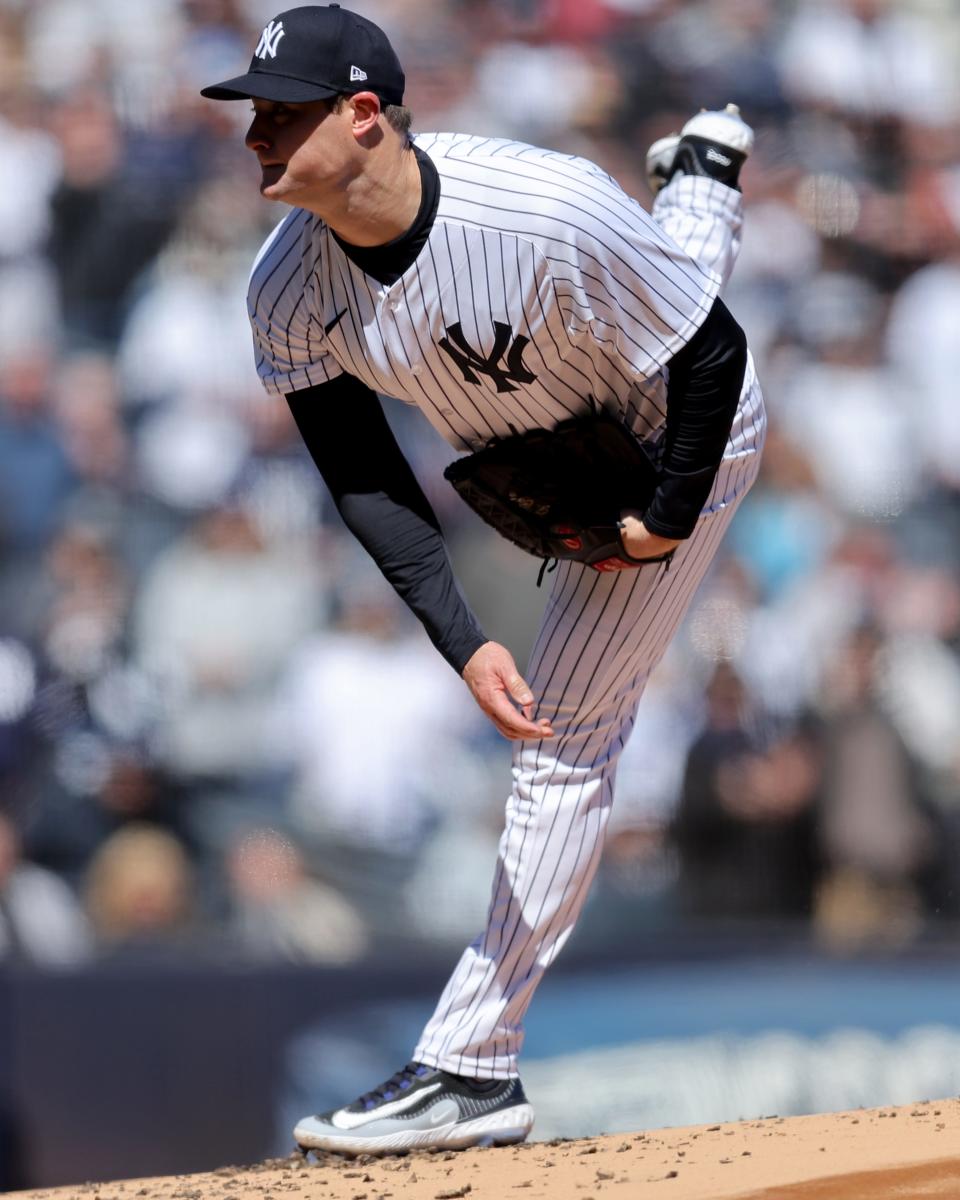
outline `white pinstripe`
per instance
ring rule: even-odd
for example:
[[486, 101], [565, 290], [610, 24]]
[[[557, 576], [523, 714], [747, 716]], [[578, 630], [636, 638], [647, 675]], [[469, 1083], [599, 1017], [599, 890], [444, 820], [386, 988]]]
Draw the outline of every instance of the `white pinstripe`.
[[[582, 160], [504, 141], [440, 134], [417, 139], [438, 166], [441, 200], [428, 242], [409, 271], [392, 287], [379, 287], [347, 258], [321, 221], [295, 209], [268, 241], [251, 275], [249, 302], [259, 373], [267, 390], [282, 395], [350, 372], [377, 390], [417, 405], [452, 446], [471, 450], [514, 429], [547, 427], [587, 408], [591, 394], [654, 446], [664, 431], [667, 363], [698, 327], [735, 260], [741, 219], [740, 194], [710, 180], [681, 176], [659, 192], [652, 219], [597, 167]], [[673, 636], [742, 497], [756, 476], [764, 429], [763, 401], [750, 360], [723, 462], [696, 529], [670, 563], [606, 575], [565, 562], [558, 568], [526, 678], [558, 735], [552, 741], [519, 743], [514, 754], [513, 782], [486, 930], [463, 954], [415, 1051], [415, 1059], [460, 1074], [494, 1077], [515, 1075], [524, 1013], [540, 978], [573, 929], [600, 856], [618, 759], [647, 679]], [[478, 355], [490, 355], [496, 322], [509, 324], [512, 338], [525, 337], [521, 365], [536, 378], [500, 391], [489, 376], [470, 381], [439, 344], [455, 322]], [[328, 337], [323, 327], [346, 310]]]

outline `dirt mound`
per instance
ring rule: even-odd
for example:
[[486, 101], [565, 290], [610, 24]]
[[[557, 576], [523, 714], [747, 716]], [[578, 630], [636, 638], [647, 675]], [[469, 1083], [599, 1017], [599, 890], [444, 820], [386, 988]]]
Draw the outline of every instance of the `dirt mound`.
[[643, 1196], [644, 1200], [908, 1200], [960, 1197], [960, 1101], [953, 1099], [898, 1107], [784, 1119], [776, 1116], [727, 1124], [527, 1144], [519, 1147], [411, 1154], [380, 1159], [323, 1154], [307, 1159], [299, 1155], [245, 1167], [225, 1167], [208, 1174], [95, 1184], [15, 1194], [19, 1200], [244, 1200], [280, 1200], [288, 1195], [317, 1200], [502, 1200], [517, 1190], [525, 1200], [600, 1200]]

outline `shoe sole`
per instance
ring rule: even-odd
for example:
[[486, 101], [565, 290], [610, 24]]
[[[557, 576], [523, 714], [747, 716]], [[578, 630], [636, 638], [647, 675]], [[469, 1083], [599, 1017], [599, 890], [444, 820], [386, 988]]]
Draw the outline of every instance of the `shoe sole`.
[[381, 1154], [427, 1148], [458, 1149], [479, 1145], [502, 1145], [515, 1144], [525, 1140], [533, 1126], [534, 1114], [532, 1106], [523, 1104], [466, 1121], [457, 1122], [428, 1129], [401, 1131], [379, 1136], [353, 1136], [335, 1131], [329, 1134], [307, 1133], [300, 1134], [296, 1128], [293, 1135], [303, 1151], [318, 1150], [349, 1154]]

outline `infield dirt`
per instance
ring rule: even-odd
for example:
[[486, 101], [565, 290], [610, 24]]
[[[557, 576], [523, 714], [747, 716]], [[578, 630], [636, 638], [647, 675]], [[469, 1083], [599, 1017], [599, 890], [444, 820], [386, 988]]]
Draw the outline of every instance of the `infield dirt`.
[[532, 1142], [516, 1147], [413, 1154], [404, 1157], [346, 1159], [332, 1154], [306, 1159], [299, 1155], [245, 1167], [227, 1166], [207, 1174], [131, 1180], [16, 1193], [17, 1200], [263, 1200], [301, 1197], [307, 1200], [498, 1200], [517, 1194], [527, 1200], [805, 1200], [960, 1200], [960, 1100], [952, 1099], [896, 1107], [793, 1118], [770, 1117], [733, 1123], [550, 1142]]

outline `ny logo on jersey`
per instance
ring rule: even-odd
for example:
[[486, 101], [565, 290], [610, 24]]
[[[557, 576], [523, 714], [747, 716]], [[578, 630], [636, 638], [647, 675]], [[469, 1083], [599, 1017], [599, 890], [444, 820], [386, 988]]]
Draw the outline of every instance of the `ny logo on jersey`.
[[268, 55], [272, 58], [276, 57], [278, 44], [285, 34], [282, 21], [272, 21], [264, 29], [255, 52], [255, 57], [265, 60]]
[[[511, 343], [512, 329], [508, 324], [494, 321], [495, 341], [490, 354], [485, 358], [467, 342], [459, 322], [449, 325], [445, 331], [448, 336], [441, 339], [438, 344], [454, 361], [461, 369], [465, 381], [477, 385], [481, 384], [477, 374], [488, 375], [494, 382], [498, 393], [516, 391], [515, 383], [531, 383], [538, 377], [525, 368], [522, 361], [522, 354], [530, 339], [518, 334]], [[506, 353], [505, 365], [498, 364]]]

